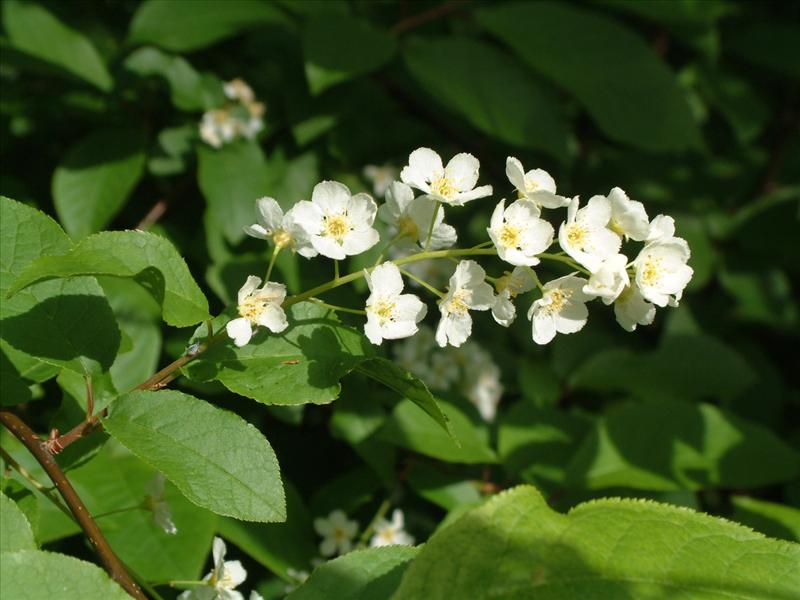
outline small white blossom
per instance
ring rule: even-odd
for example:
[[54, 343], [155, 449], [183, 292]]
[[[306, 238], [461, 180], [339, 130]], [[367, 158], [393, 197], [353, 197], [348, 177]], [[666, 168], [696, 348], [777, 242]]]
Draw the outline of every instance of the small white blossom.
[[491, 239], [498, 251], [498, 256], [503, 260], [513, 265], [533, 266], [541, 262], [536, 256], [545, 251], [553, 242], [554, 230], [551, 224], [539, 217], [540, 211], [534, 203], [526, 199], [514, 201], [506, 209], [504, 199], [495, 208], [490, 221], [490, 226], [487, 230]]
[[464, 364], [464, 381], [463, 390], [466, 397], [477, 409], [483, 419], [488, 422], [494, 421], [498, 404], [504, 391], [501, 382], [501, 373], [499, 368], [494, 362], [490, 354], [474, 342], [468, 342], [461, 348]]
[[538, 207], [551, 208], [560, 208], [568, 205], [571, 200], [556, 194], [556, 185], [554, 179], [545, 171], [541, 169], [533, 169], [526, 173], [520, 161], [514, 157], [508, 157], [506, 164], [506, 175], [516, 190], [520, 199], [528, 199]]
[[492, 187], [487, 185], [475, 188], [478, 179], [480, 163], [477, 158], [467, 153], [456, 154], [444, 168], [440, 155], [428, 148], [420, 148], [410, 153], [408, 165], [401, 170], [401, 181], [431, 196], [434, 200], [451, 205], [462, 205], [471, 200], [491, 195]]
[[626, 256], [622, 254], [616, 254], [605, 259], [597, 270], [591, 274], [587, 284], [582, 288], [584, 293], [590, 296], [602, 298], [604, 304], [608, 305], [615, 301], [622, 292], [625, 287], [629, 285], [630, 279], [627, 270], [627, 264], [628, 260]]
[[453, 227], [444, 223], [444, 212], [442, 208], [436, 211], [436, 202], [426, 195], [415, 198], [412, 188], [401, 182], [396, 181], [391, 184], [386, 193], [386, 202], [379, 209], [378, 214], [384, 222], [395, 227], [403, 238], [412, 240], [421, 246], [425, 246], [431, 221], [435, 211], [436, 219], [431, 234], [431, 238], [427, 248], [431, 250], [442, 249], [452, 246], [457, 241], [457, 234]]
[[242, 79], [235, 79], [223, 84], [223, 90], [229, 101], [225, 106], [207, 111], [203, 115], [199, 128], [201, 139], [216, 149], [240, 137], [252, 139], [263, 129], [263, 116], [265, 112], [264, 104], [256, 101], [254, 92]]
[[414, 538], [404, 530], [404, 517], [403, 512], [399, 509], [395, 509], [392, 514], [392, 518], [390, 522], [384, 518], [379, 519], [374, 528], [375, 532], [370, 541], [370, 547], [379, 547], [395, 545], [414, 545]]
[[341, 260], [347, 256], [360, 254], [375, 245], [379, 240], [379, 233], [372, 227], [378, 207], [368, 194], [360, 193], [353, 195], [345, 185], [332, 181], [318, 183], [313, 189], [311, 201], [299, 201], [292, 210], [295, 220], [306, 232], [314, 248], [325, 257]]
[[492, 306], [492, 315], [496, 322], [507, 328], [515, 320], [516, 309], [512, 301], [516, 296], [534, 289], [536, 282], [533, 275], [528, 267], [517, 266], [511, 273], [507, 273], [495, 282], [495, 288], [498, 292]]
[[528, 313], [528, 318], [532, 323], [533, 340], [539, 344], [547, 344], [554, 338], [557, 332], [567, 334], [574, 333], [582, 329], [588, 320], [588, 311], [584, 303], [591, 299], [582, 290], [588, 281], [573, 275], [568, 275], [551, 281], [544, 285], [543, 297], [533, 303]]
[[645, 300], [634, 282], [632, 285], [625, 288], [614, 303], [614, 310], [616, 319], [620, 326], [627, 331], [632, 332], [637, 328], [637, 325], [649, 325], [653, 322], [656, 312], [655, 306]]
[[399, 173], [398, 169], [389, 165], [380, 166], [372, 165], [366, 165], [363, 170], [363, 176], [372, 183], [375, 197], [382, 198], [390, 187], [391, 183], [395, 180]]
[[561, 224], [559, 231], [559, 243], [562, 249], [580, 264], [592, 272], [598, 269], [605, 258], [618, 253], [621, 246], [621, 237], [606, 227], [611, 219], [611, 208], [609, 200], [603, 196], [593, 196], [584, 208], [578, 209], [579, 201], [578, 197], [573, 198], [568, 207], [567, 221]]
[[227, 550], [224, 542], [220, 537], [215, 537], [213, 542], [212, 551], [214, 562], [213, 570], [203, 578], [204, 586], [197, 586], [180, 594], [178, 600], [244, 600], [244, 596], [234, 589], [246, 580], [247, 574], [240, 561], [223, 561]]
[[241, 78], [236, 78], [223, 84], [223, 90], [226, 97], [231, 100], [236, 100], [245, 104], [249, 104], [255, 101], [255, 95], [251, 87]]
[[636, 241], [644, 241], [648, 236], [650, 228], [649, 220], [644, 206], [641, 202], [630, 200], [622, 189], [614, 187], [607, 197], [611, 207], [611, 218], [609, 224], [609, 228], [623, 237]]
[[[299, 586], [303, 584], [309, 578], [310, 574], [307, 570], [298, 570], [288, 567], [287, 572], [288, 577], [293, 581], [285, 586], [285, 593], [288, 594], [295, 590]], [[253, 598], [249, 599], [253, 600]]]
[[201, 139], [214, 148], [219, 148], [223, 145], [230, 142], [235, 138], [237, 131], [236, 124], [227, 109], [216, 109], [207, 111], [203, 114], [199, 128]]
[[412, 336], [418, 331], [417, 325], [424, 317], [427, 312], [427, 306], [414, 294], [402, 294], [403, 282], [399, 269], [393, 262], [386, 262], [374, 268], [371, 273], [365, 270], [365, 277], [371, 293], [366, 302], [367, 322], [365, 326], [365, 334], [373, 344], [379, 344], [385, 339], [397, 339]]
[[329, 557], [338, 554], [345, 554], [351, 550], [353, 546], [353, 541], [358, 531], [358, 523], [355, 521], [348, 520], [346, 514], [341, 510], [333, 510], [326, 519], [319, 517], [314, 520], [314, 527], [316, 531], [323, 539], [319, 546], [319, 549], [322, 556]]
[[491, 308], [494, 296], [491, 286], [485, 282], [485, 271], [473, 260], [461, 260], [450, 280], [449, 290], [439, 303], [440, 311], [442, 316], [436, 331], [436, 342], [442, 347], [448, 344], [458, 347], [468, 339], [472, 329], [472, 318], [468, 310], [487, 310]]
[[636, 272], [636, 282], [643, 297], [648, 301], [658, 306], [677, 306], [684, 289], [691, 279], [694, 270], [686, 264], [691, 255], [687, 242], [681, 238], [673, 237], [647, 243], [633, 262]]
[[648, 234], [646, 240], [649, 242], [666, 240], [675, 236], [675, 223], [672, 217], [663, 214], [661, 215], [657, 215], [650, 223]]
[[152, 480], [145, 485], [146, 496], [144, 505], [146, 509], [152, 512], [155, 523], [167, 533], [172, 535], [177, 534], [177, 529], [172, 519], [171, 510], [164, 497], [165, 482], [165, 478], [163, 474], [157, 473]]
[[252, 337], [254, 326], [264, 326], [274, 333], [281, 333], [288, 325], [286, 316], [281, 306], [286, 296], [286, 289], [283, 284], [268, 282], [258, 289], [262, 279], [251, 275], [239, 291], [237, 301], [237, 310], [241, 316], [228, 322], [226, 328], [228, 335], [234, 340], [234, 344], [239, 347], [246, 345]]
[[288, 248], [307, 258], [315, 257], [318, 253], [311, 243], [309, 237], [304, 228], [297, 223], [293, 209], [284, 214], [280, 206], [274, 198], [264, 197], [256, 201], [258, 223], [243, 228], [245, 233], [250, 236], [262, 239], [270, 240], [279, 248]]

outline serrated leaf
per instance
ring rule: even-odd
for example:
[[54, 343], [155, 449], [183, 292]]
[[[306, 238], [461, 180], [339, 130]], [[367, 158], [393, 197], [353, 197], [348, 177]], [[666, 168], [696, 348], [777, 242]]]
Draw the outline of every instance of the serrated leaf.
[[84, 600], [130, 600], [130, 596], [119, 586], [108, 577], [104, 571], [95, 565], [66, 555], [35, 550], [27, 550], [2, 554], [0, 561], [0, 597], [24, 600], [38, 600], [43, 598], [62, 599], [72, 598]]
[[306, 75], [312, 94], [317, 94], [344, 81], [376, 70], [391, 60], [396, 50], [396, 40], [388, 31], [374, 28], [366, 22], [346, 14], [327, 14], [312, 17], [308, 22], [303, 32], [303, 45]]
[[534, 488], [522, 486], [503, 493], [434, 534], [405, 573], [393, 600], [470, 598], [474, 600], [540, 598], [560, 599], [585, 598], [690, 598], [697, 600], [728, 598], [792, 598], [800, 587], [800, 546], [769, 539], [746, 528], [690, 510], [648, 501], [605, 499], [579, 505], [566, 515], [553, 511]]
[[450, 462], [471, 464], [494, 463], [498, 459], [489, 444], [489, 432], [487, 427], [473, 408], [469, 413], [454, 404], [440, 399], [439, 406], [447, 417], [449, 424], [448, 433], [417, 405], [410, 400], [404, 400], [397, 404], [392, 413], [378, 434], [381, 439], [434, 458]]
[[0, 553], [13, 552], [20, 550], [33, 550], [37, 549], [30, 523], [15, 502], [0, 492]]
[[237, 415], [217, 408], [203, 401], [177, 391], [166, 390], [158, 392], [135, 391], [120, 397], [111, 406], [108, 417], [103, 420], [104, 426], [112, 436], [147, 463], [161, 471], [191, 501], [218, 514], [248, 521], [271, 522], [284, 520], [286, 515], [283, 488], [275, 455], [269, 443], [257, 429]]
[[142, 132], [137, 130], [107, 130], [92, 133], [70, 148], [55, 171], [52, 183], [52, 191], [57, 214], [66, 231], [75, 238], [80, 238], [105, 228], [124, 205], [143, 173], [145, 162], [145, 138]]
[[83, 240], [62, 256], [45, 256], [34, 261], [20, 273], [8, 293], [14, 294], [32, 284], [49, 279], [90, 275], [102, 275], [131, 278], [147, 289], [162, 306], [163, 318], [167, 323], [179, 327], [192, 325], [209, 319], [207, 300], [191, 275], [185, 262], [168, 240], [162, 237], [142, 231], [100, 232]]
[[198, 145], [198, 184], [208, 204], [208, 209], [215, 226], [221, 228], [226, 238], [233, 244], [240, 242], [245, 236], [242, 228], [255, 222], [255, 200], [270, 193], [270, 177], [263, 152], [255, 142], [242, 140], [225, 146], [216, 150], [206, 145]]
[[161, 76], [169, 85], [172, 101], [176, 108], [186, 111], [201, 111], [223, 104], [224, 98], [221, 82], [214, 77], [204, 76], [197, 72], [188, 61], [179, 56], [173, 56], [152, 47], [144, 47], [133, 52], [125, 61], [125, 68], [141, 76]]
[[735, 495], [730, 498], [733, 508], [732, 519], [769, 536], [793, 541], [800, 542], [800, 509], [747, 496]]
[[113, 86], [113, 81], [97, 50], [85, 36], [64, 24], [39, 4], [9, 0], [3, 3], [3, 24], [14, 47], [48, 63], [55, 65], [105, 91], [109, 91]]
[[702, 489], [715, 486], [731, 488], [751, 488], [791, 480], [800, 474], [800, 455], [765, 427], [737, 417], [708, 404], [695, 405], [679, 401], [655, 401], [642, 403], [628, 403], [612, 409], [598, 422], [596, 430], [584, 439], [568, 468], [567, 479], [574, 486], [598, 489], [617, 486], [653, 490]]
[[[185, 367], [183, 372], [192, 379], [201, 382], [217, 380], [231, 391], [265, 404], [289, 405], [310, 403], [325, 404], [334, 401], [340, 392], [340, 379], [373, 352], [360, 333], [339, 323], [331, 311], [309, 302], [292, 305], [287, 311], [289, 327], [278, 336], [261, 327], [248, 345], [238, 348], [227, 342], [214, 345]], [[215, 321], [221, 325], [228, 317]]]
[[396, 590], [405, 571], [418, 553], [418, 548], [406, 546], [391, 546], [387, 547], [356, 550], [336, 559], [325, 563], [315, 570], [306, 582], [288, 596], [286, 600], [372, 600], [380, 598], [388, 598]]
[[410, 71], [424, 90], [447, 108], [461, 114], [475, 127], [499, 140], [518, 147], [542, 150], [562, 160], [566, 159], [568, 134], [565, 118], [559, 100], [540, 84], [511, 57], [488, 44], [471, 38], [448, 37], [418, 40], [408, 44], [404, 50], [404, 57]]
[[405, 398], [409, 399], [421, 408], [452, 437], [454, 435], [447, 417], [426, 385], [418, 378], [400, 367], [393, 362], [382, 358], [371, 358], [360, 363], [356, 368], [360, 372], [390, 388]]
[[498, 4], [476, 12], [476, 20], [492, 34], [511, 47], [534, 69], [571, 93], [584, 107], [604, 133], [611, 138], [639, 148], [656, 152], [678, 151], [696, 148], [702, 143], [699, 130], [673, 74], [637, 34], [612, 19], [569, 4], [548, 2]]
[[172, 51], [181, 52], [200, 49], [232, 36], [245, 30], [268, 24], [282, 24], [287, 20], [280, 11], [263, 0], [182, 0], [178, 2], [171, 0], [148, 0], [140, 4], [131, 22], [129, 34], [129, 42], [139, 44], [153, 44]]

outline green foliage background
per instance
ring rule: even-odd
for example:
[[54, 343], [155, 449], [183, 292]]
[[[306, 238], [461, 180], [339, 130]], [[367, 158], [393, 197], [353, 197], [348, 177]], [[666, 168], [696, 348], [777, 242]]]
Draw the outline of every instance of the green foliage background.
[[[585, 2], [431, 2], [184, 0], [45, 2], [3, 0], [0, 45], [0, 193], [52, 216], [66, 232], [34, 210], [4, 204], [2, 251], [2, 405], [16, 408], [40, 432], [71, 427], [83, 418], [83, 373], [93, 374], [99, 408], [115, 401], [108, 431], [60, 458], [93, 514], [137, 504], [155, 467], [171, 479], [166, 491], [181, 535], [166, 537], [144, 513], [105, 516], [99, 522], [125, 563], [150, 583], [202, 575], [213, 534], [224, 536], [266, 598], [282, 597], [290, 569], [308, 569], [318, 542], [311, 520], [341, 507], [364, 527], [385, 498], [404, 508], [408, 528], [425, 547], [359, 551], [323, 565], [292, 598], [452, 598], [457, 580], [465, 597], [528, 597], [534, 585], [544, 597], [662, 597], [675, 580], [685, 597], [792, 597], [790, 572], [800, 573], [797, 546], [768, 541], [740, 526], [644, 502], [583, 502], [604, 497], [643, 498], [724, 517], [777, 539], [800, 541], [800, 388], [797, 384], [800, 158], [800, 8], [784, 2], [594, 0]], [[287, 343], [274, 340], [236, 352], [218, 347], [190, 366], [172, 386], [182, 391], [121, 395], [183, 353], [197, 323], [224, 310], [248, 274], [264, 272], [269, 248], [241, 232], [254, 218], [254, 199], [270, 194], [287, 209], [323, 178], [345, 182], [353, 191], [373, 191], [361, 173], [365, 164], [403, 166], [411, 149], [427, 145], [446, 157], [465, 150], [481, 159], [481, 181], [494, 184], [496, 200], [511, 192], [502, 170], [507, 154], [552, 173], [562, 194], [588, 196], [620, 186], [653, 214], [672, 214], [692, 250], [693, 279], [678, 310], [659, 310], [655, 324], [627, 335], [606, 311], [593, 310], [586, 330], [537, 348], [522, 317], [507, 332], [478, 317], [474, 336], [502, 368], [505, 391], [496, 422], [488, 425], [456, 391], [434, 402], [423, 386], [405, 380], [360, 338], [357, 318], [298, 327], [289, 336], [300, 359], [316, 351], [316, 385], [286, 388]], [[37, 573], [67, 571], [99, 598], [108, 583], [97, 569], [67, 557], [40, 554], [37, 547], [92, 560], [73, 523], [15, 478], [5, 477], [3, 504], [3, 569]], [[239, 141], [216, 151], [199, 140], [200, 115], [223, 102], [222, 81], [244, 78], [266, 105], [265, 128], [254, 141]], [[202, 411], [218, 411], [188, 394], [225, 409], [230, 445], [199, 445], [193, 459], [220, 484], [195, 492], [185, 462], [149, 450], [145, 430], [177, 440], [187, 428], [206, 436]], [[292, 294], [329, 278], [327, 261], [308, 261], [283, 254], [276, 269]], [[491, 208], [477, 200], [452, 216], [463, 246], [483, 241]], [[227, 482], [224, 469], [249, 455], [281, 464], [263, 479]], [[3, 431], [2, 448], [43, 478], [22, 447]], [[670, 571], [659, 570], [657, 544], [670, 548]], [[352, 290], [332, 292], [330, 301], [353, 306]], [[762, 553], [770, 559], [738, 572], [735, 565]], [[323, 319], [314, 309], [299, 305], [294, 319]], [[704, 547], [702, 536], [723, 536], [731, 543]], [[185, 427], [167, 431], [179, 406]], [[536, 486], [507, 492], [485, 503], [495, 492], [521, 484]], [[685, 518], [685, 540], [669, 523]], [[486, 567], [507, 550], [502, 570]], [[6, 522], [20, 542], [6, 545]], [[38, 326], [19, 319], [36, 310]], [[177, 399], [169, 411], [163, 393]]]

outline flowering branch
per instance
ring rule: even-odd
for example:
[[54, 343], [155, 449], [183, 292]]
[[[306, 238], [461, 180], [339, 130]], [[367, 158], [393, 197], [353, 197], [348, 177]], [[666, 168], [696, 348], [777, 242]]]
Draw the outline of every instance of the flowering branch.
[[21, 441], [36, 459], [53, 482], [76, 520], [97, 552], [104, 567], [111, 577], [122, 586], [129, 595], [140, 600], [148, 600], [141, 589], [128, 573], [124, 565], [114, 552], [85, 505], [42, 440], [16, 415], [3, 409], [0, 413], [0, 420], [7, 429]]

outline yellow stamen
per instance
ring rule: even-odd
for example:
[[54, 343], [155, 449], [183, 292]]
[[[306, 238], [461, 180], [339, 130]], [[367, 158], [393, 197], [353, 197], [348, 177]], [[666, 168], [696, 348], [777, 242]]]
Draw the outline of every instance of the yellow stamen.
[[448, 200], [452, 199], [457, 192], [456, 188], [446, 175], [442, 175], [442, 176], [432, 181], [430, 187], [433, 194], [440, 196]]
[[469, 307], [467, 304], [471, 294], [465, 290], [457, 290], [450, 299], [445, 302], [444, 307], [447, 312], [452, 314], [463, 315], [468, 313]]
[[544, 307], [544, 311], [548, 314], [560, 313], [569, 301], [573, 291], [557, 288], [547, 293], [551, 303]]
[[579, 224], [575, 223], [568, 226], [567, 229], [567, 239], [571, 245], [580, 248], [584, 246], [586, 242], [587, 233], [586, 229]]
[[506, 222], [500, 229], [499, 236], [500, 243], [507, 248], [518, 248], [520, 245], [521, 239], [521, 229]]
[[648, 256], [644, 264], [641, 277], [644, 284], [649, 285], [656, 285], [661, 276], [661, 269], [660, 267], [661, 259], [650, 256]]
[[369, 310], [375, 314], [379, 319], [380, 324], [383, 325], [388, 321], [394, 321], [394, 313], [396, 309], [396, 303], [390, 300], [384, 299], [379, 299], [376, 303], [370, 306]]
[[341, 244], [343, 241], [344, 237], [350, 229], [350, 224], [346, 214], [341, 214], [327, 215], [324, 217], [323, 234], [331, 237]]

